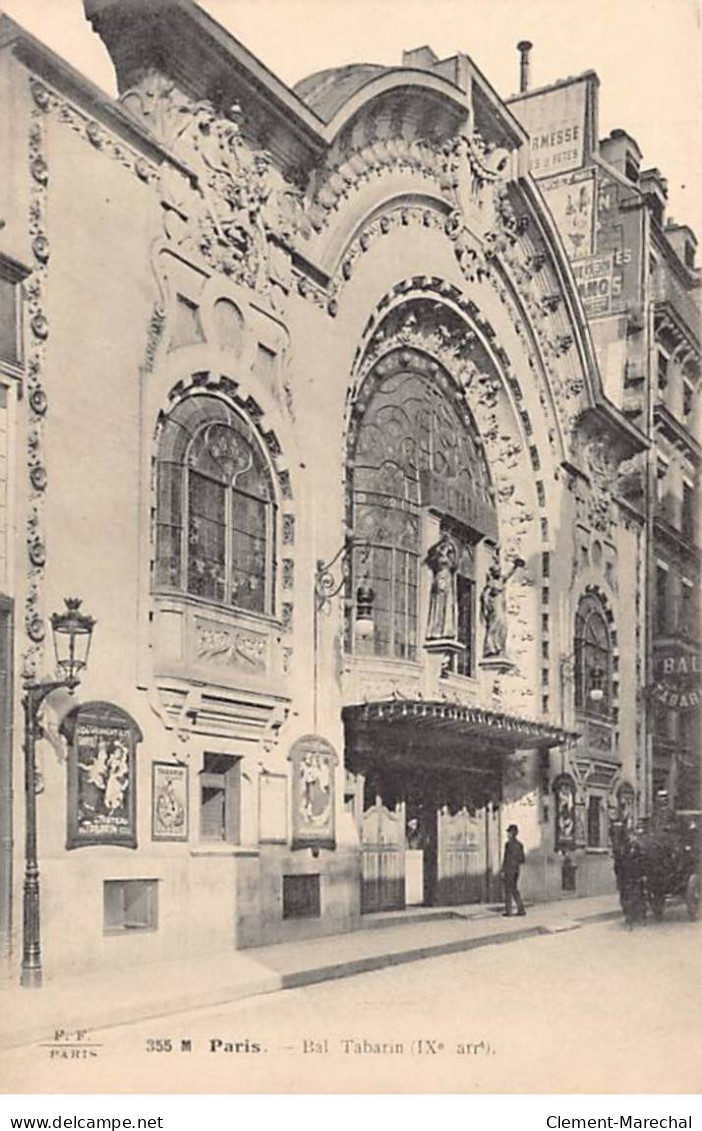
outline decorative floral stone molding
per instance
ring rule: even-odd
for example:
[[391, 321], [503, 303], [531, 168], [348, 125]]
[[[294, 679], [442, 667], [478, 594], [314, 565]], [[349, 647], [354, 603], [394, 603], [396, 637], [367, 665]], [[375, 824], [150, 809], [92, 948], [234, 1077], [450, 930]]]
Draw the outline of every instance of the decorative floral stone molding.
[[34, 100], [31, 112], [28, 157], [31, 176], [28, 226], [34, 258], [34, 271], [25, 286], [28, 315], [27, 367], [28, 423], [26, 456], [29, 482], [26, 528], [27, 568], [25, 607], [25, 629], [28, 642], [23, 650], [22, 667], [24, 677], [36, 677], [41, 662], [46, 628], [43, 597], [46, 551], [44, 529], [44, 498], [48, 483], [44, 452], [44, 426], [49, 404], [44, 385], [45, 352], [50, 330], [44, 307], [46, 282], [50, 257], [50, 246], [45, 227], [46, 208], [49, 171], [46, 159], [44, 118], [50, 108], [49, 92], [38, 83], [32, 82], [30, 87]]
[[[157, 185], [160, 178], [158, 167], [129, 145], [115, 137], [103, 124], [98, 122], [43, 82], [32, 78], [30, 87], [35, 106], [44, 114], [54, 113], [58, 121], [66, 125], [93, 147], [120, 164], [135, 175], [142, 182]], [[36, 180], [43, 175], [48, 175], [43, 157], [39, 156], [36, 166], [32, 165], [32, 173]]]

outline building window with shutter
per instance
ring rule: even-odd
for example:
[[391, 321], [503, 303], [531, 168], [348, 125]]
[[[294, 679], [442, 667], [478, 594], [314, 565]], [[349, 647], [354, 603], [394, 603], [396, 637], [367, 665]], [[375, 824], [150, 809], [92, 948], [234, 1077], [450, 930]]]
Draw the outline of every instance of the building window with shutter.
[[202, 841], [236, 844], [240, 844], [240, 758], [222, 754], [204, 753], [203, 768], [199, 776], [200, 802], [200, 837]]
[[158, 879], [120, 879], [104, 881], [103, 887], [104, 929], [105, 934], [114, 934], [138, 931], [155, 931], [158, 926]]

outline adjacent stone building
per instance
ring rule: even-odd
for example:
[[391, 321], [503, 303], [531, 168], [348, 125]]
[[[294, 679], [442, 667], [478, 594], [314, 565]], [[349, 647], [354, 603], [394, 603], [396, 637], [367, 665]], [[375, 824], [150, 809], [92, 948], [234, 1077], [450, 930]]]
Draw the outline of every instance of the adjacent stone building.
[[46, 971], [115, 966], [350, 929], [380, 909], [496, 900], [503, 830], [515, 820], [528, 855], [522, 885], [529, 900], [612, 888], [609, 823], [643, 810], [641, 693], [646, 681], [646, 517], [619, 471], [648, 448], [644, 431], [603, 381], [574, 266], [531, 172], [528, 133], [466, 55], [439, 61], [428, 48], [407, 52], [398, 67], [352, 66], [321, 72], [290, 90], [190, 0], [85, 0], [86, 15], [113, 57], [120, 94], [114, 102], [8, 19], [2, 20], [0, 162], [14, 177], [0, 188], [0, 398], [0, 677], [3, 828], [0, 903], [3, 948], [17, 967], [23, 864], [22, 680], [52, 675], [48, 616], [72, 595], [97, 619], [89, 665], [74, 696], [59, 690], [46, 699], [35, 774]]
[[527, 89], [530, 45], [524, 42], [522, 68], [526, 88], [508, 104], [531, 135], [532, 170], [557, 223], [571, 262], [591, 329], [603, 382], [609, 397], [648, 438], [649, 450], [621, 469], [623, 490], [632, 503], [647, 514], [646, 556], [648, 623], [647, 668], [640, 708], [641, 736], [637, 777], [641, 791], [641, 813], [649, 813], [660, 803], [695, 812], [700, 810], [700, 706], [699, 702], [700, 586], [699, 471], [700, 467], [700, 271], [696, 264], [697, 239], [690, 228], [667, 217], [667, 183], [658, 168], [645, 168], [638, 142], [621, 128], [599, 141], [597, 76], [592, 72], [538, 89]]

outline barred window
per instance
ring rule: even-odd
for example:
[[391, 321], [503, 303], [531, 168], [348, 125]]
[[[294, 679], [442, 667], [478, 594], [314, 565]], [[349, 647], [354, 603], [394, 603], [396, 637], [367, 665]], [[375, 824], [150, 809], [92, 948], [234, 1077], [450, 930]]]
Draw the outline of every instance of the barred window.
[[156, 587], [182, 591], [211, 601], [258, 613], [274, 613], [275, 549], [275, 507], [272, 481], [267, 462], [251, 426], [219, 399], [208, 395], [195, 395], [180, 403], [162, 424], [157, 469], [157, 524]]

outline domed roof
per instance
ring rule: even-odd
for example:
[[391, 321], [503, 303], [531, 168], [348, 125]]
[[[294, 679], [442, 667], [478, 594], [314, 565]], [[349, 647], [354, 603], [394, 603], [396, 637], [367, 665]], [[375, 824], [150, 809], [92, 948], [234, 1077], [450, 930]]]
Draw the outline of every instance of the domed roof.
[[294, 87], [295, 92], [317, 115], [323, 122], [328, 123], [345, 103], [364, 85], [391, 69], [377, 64], [351, 64], [345, 66], [327, 69], [311, 75], [299, 81]]

